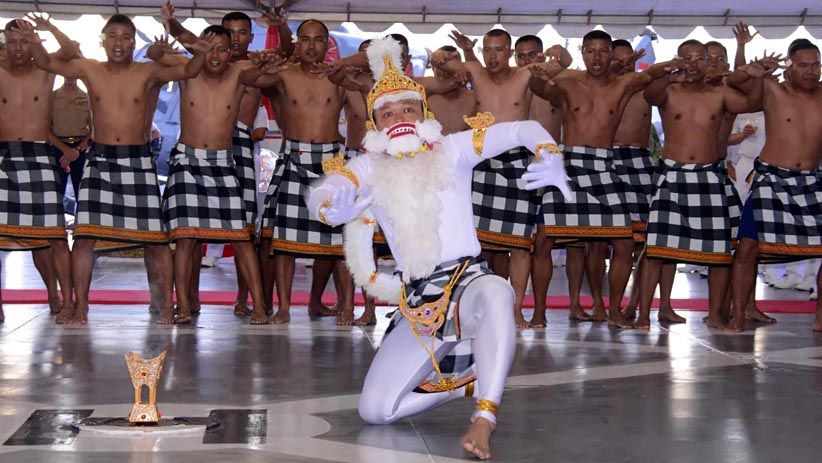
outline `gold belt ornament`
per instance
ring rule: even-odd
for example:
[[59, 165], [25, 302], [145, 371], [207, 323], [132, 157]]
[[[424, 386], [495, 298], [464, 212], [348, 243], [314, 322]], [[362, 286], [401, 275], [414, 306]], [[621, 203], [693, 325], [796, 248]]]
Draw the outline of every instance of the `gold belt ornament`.
[[345, 154], [341, 149], [339, 155], [322, 161], [322, 165], [323, 173], [327, 175], [339, 174], [345, 177], [354, 184], [355, 188], [359, 190], [360, 184], [359, 179], [353, 171], [345, 165]]
[[[439, 379], [434, 385], [441, 390], [453, 390], [456, 380], [449, 378], [445, 378], [440, 369], [439, 364], [434, 354], [435, 347], [436, 333], [443, 325], [451, 300], [452, 289], [469, 265], [471, 261], [465, 261], [458, 266], [450, 280], [443, 289], [443, 293], [437, 300], [412, 308], [407, 303], [406, 286], [403, 282], [401, 289], [401, 297], [399, 303], [399, 309], [404, 318], [408, 320], [410, 328], [419, 343], [428, 354]], [[431, 336], [431, 348], [427, 347], [420, 336]]]
[[472, 117], [464, 116], [464, 120], [467, 125], [473, 129], [472, 138], [474, 151], [476, 155], [481, 156], [484, 148], [484, 141], [487, 129], [495, 123], [495, 119], [491, 112], [481, 112]]

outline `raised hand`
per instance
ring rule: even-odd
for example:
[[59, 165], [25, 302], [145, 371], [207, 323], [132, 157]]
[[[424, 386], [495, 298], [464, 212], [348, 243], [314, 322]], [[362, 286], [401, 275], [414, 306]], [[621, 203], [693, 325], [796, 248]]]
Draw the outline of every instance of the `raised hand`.
[[437, 50], [433, 52], [429, 61], [433, 67], [440, 67], [444, 66], [446, 62], [459, 58], [459, 52], [448, 52], [444, 50]]
[[261, 0], [257, 0], [255, 7], [260, 12], [261, 16], [258, 21], [263, 27], [276, 27], [287, 22], [287, 11], [282, 7], [275, 7], [271, 9], [262, 4]]
[[288, 69], [289, 65], [287, 59], [281, 55], [272, 53], [267, 55], [262, 62], [260, 66], [261, 71], [266, 74], [276, 74], [284, 71]]
[[30, 23], [24, 20], [20, 19], [16, 19], [15, 22], [18, 28], [19, 32], [23, 37], [27, 41], [33, 43], [42, 43], [42, 39], [38, 35], [35, 30], [34, 26]]
[[449, 36], [455, 43], [457, 47], [463, 50], [472, 50], [477, 43], [477, 39], [472, 40], [468, 37], [457, 30], [452, 30]]
[[213, 49], [216, 45], [216, 34], [210, 33], [192, 43], [187, 43], [181, 44], [185, 47], [196, 52], [200, 52], [207, 53]]
[[353, 187], [339, 190], [335, 192], [331, 200], [331, 205], [319, 210], [324, 216], [328, 223], [336, 225], [347, 223], [357, 217], [364, 209], [370, 205], [374, 198], [373, 194], [365, 197], [357, 197], [356, 191]]
[[174, 45], [176, 41], [171, 40], [169, 35], [164, 35], [158, 36], [160, 37], [155, 36], [153, 37], [154, 41], [151, 47], [156, 47], [156, 50], [160, 51], [164, 54], [181, 54], [181, 51], [177, 49]]
[[34, 23], [35, 30], [45, 31], [49, 30], [54, 27], [50, 20], [50, 16], [47, 16], [45, 13], [39, 12], [35, 13], [30, 13], [25, 15], [25, 18]]
[[330, 76], [338, 72], [343, 69], [344, 65], [343, 61], [335, 61], [331, 62], [313, 63], [310, 73], [317, 75]]
[[752, 41], [755, 36], [759, 34], [758, 31], [752, 35], [749, 30], [749, 26], [744, 22], [740, 21], [733, 28], [733, 32], [736, 39], [738, 45], [744, 45]]
[[167, 26], [169, 21], [174, 18], [174, 13], [175, 9], [171, 1], [172, 0], [166, 0], [161, 7], [161, 20], [163, 24]]

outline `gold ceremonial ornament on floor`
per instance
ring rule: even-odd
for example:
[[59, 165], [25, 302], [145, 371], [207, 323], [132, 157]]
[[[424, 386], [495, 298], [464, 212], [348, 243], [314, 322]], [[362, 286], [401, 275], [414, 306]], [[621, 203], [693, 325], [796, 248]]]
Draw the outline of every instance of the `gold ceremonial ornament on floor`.
[[[160, 413], [156, 404], [156, 388], [162, 373], [163, 363], [168, 352], [164, 350], [161, 354], [154, 358], [148, 359], [144, 359], [132, 352], [125, 355], [125, 359], [134, 389], [134, 404], [127, 420], [132, 423], [157, 423], [160, 419]], [[148, 387], [149, 391], [149, 398], [148, 403], [142, 403], [142, 391], [143, 387]]]
[[484, 146], [484, 140], [487, 128], [491, 126], [495, 123], [495, 117], [489, 112], [482, 112], [470, 117], [465, 114], [464, 120], [467, 125], [473, 129], [472, 136], [473, 147], [476, 155], [481, 156]]

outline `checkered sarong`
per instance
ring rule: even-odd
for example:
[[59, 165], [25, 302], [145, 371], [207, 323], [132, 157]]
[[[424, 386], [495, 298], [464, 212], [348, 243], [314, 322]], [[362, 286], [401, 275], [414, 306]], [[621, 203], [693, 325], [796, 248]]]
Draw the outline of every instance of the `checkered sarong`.
[[94, 143], [91, 147], [81, 183], [78, 201], [76, 225], [73, 232], [74, 238], [88, 238], [97, 240], [95, 248], [99, 250], [109, 250], [137, 245], [166, 244], [168, 240], [164, 225], [154, 157], [148, 145], [106, 145]]
[[[445, 322], [435, 335], [439, 339], [446, 342], [459, 342], [440, 362], [440, 369], [444, 376], [454, 378], [457, 382], [455, 387], [459, 387], [474, 379], [472, 366], [474, 362], [471, 346], [471, 340], [476, 337], [476, 333], [461, 330], [459, 319], [459, 300], [466, 287], [477, 278], [492, 273], [484, 261], [475, 257], [471, 257], [443, 263], [436, 267], [431, 275], [423, 279], [413, 280], [407, 285], [408, 294], [406, 298], [409, 308], [417, 307], [425, 303], [437, 300], [443, 293], [442, 289], [446, 286], [459, 266], [467, 260], [470, 262], [452, 289], [451, 297]], [[439, 379], [435, 371], [417, 387], [417, 392], [434, 392], [432, 384]], [[403, 318], [401, 311], [396, 309], [386, 332], [386, 337]], [[421, 340], [430, 346], [430, 338], [421, 335]]]
[[626, 204], [633, 222], [647, 222], [649, 211], [650, 200], [653, 194], [656, 166], [652, 160], [650, 151], [646, 148], [627, 146], [616, 146], [613, 150], [613, 163], [616, 174], [623, 183], [625, 190]]
[[236, 175], [241, 188], [242, 198], [244, 203], [245, 219], [249, 234], [253, 236], [256, 232], [257, 204], [257, 196], [255, 174], [254, 151], [254, 145], [251, 135], [251, 130], [248, 126], [237, 120], [233, 133], [232, 146], [233, 161], [235, 165]]
[[235, 166], [231, 150], [208, 150], [191, 147], [179, 142], [172, 150], [169, 159], [170, 166], [168, 180], [163, 197], [163, 216], [171, 239], [189, 238], [213, 242], [238, 241], [248, 241], [249, 237], [246, 226], [246, 218], [240, 186], [235, 171]]
[[623, 183], [616, 174], [610, 149], [600, 148], [564, 146], [563, 150], [565, 168], [574, 200], [569, 202], [565, 201], [558, 189], [552, 187], [546, 190], [542, 200], [543, 218], [547, 235], [556, 238], [632, 238], [631, 222]]
[[273, 176], [266, 198], [266, 205], [262, 225], [262, 237], [272, 237], [272, 251], [284, 252], [300, 255], [343, 256], [342, 227], [330, 227], [316, 220], [311, 219], [304, 201], [304, 194], [311, 183], [323, 175], [322, 162], [339, 154], [341, 146], [339, 142], [317, 144], [284, 139], [283, 146], [282, 160]]
[[656, 191], [651, 202], [647, 233], [646, 256], [709, 265], [731, 264], [732, 241], [739, 226], [740, 202], [732, 181], [727, 174], [724, 159], [712, 164], [684, 164], [663, 158], [660, 164], [660, 171], [655, 185]]
[[0, 250], [28, 250], [48, 247], [47, 239], [64, 239], [66, 235], [63, 208], [63, 196], [60, 190], [54, 158], [51, 147], [44, 142], [15, 141], [11, 142], [0, 142]]
[[811, 171], [792, 171], [757, 160], [754, 165], [754, 173], [750, 194], [745, 205], [746, 211], [751, 207], [759, 241], [760, 258], [764, 260], [793, 260], [798, 257], [805, 258], [822, 257], [822, 169]]
[[530, 162], [531, 153], [524, 146], [511, 150], [499, 156], [483, 161], [475, 167], [473, 172], [472, 195], [474, 222], [478, 237], [484, 246], [489, 245], [498, 249], [530, 249], [539, 205], [539, 195], [532, 191], [525, 190], [525, 181], [521, 179]]

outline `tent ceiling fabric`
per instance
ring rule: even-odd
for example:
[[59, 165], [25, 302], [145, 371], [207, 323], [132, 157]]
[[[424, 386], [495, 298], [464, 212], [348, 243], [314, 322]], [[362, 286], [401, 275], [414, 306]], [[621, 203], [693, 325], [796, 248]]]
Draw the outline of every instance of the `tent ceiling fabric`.
[[[515, 35], [531, 33], [549, 23], [563, 36], [579, 37], [596, 25], [601, 25], [616, 36], [626, 37], [638, 34], [648, 25], [652, 25], [657, 33], [666, 38], [683, 38], [697, 26], [704, 26], [714, 37], [727, 38], [731, 35], [730, 26], [740, 19], [754, 25], [766, 38], [781, 38], [791, 34], [801, 24], [814, 34], [822, 32], [822, 2], [807, 0], [734, 0], [722, 2], [705, 2], [697, 0], [613, 0], [609, 2], [577, 0], [538, 2], [533, 0], [493, 1], [478, 0], [418, 1], [355, 0], [350, 2], [335, 0], [289, 0], [292, 20], [315, 18], [323, 20], [333, 26], [346, 21], [355, 22], [363, 31], [376, 32], [385, 30], [391, 23], [403, 23], [412, 31], [420, 33], [434, 32], [444, 23], [452, 23], [469, 35], [480, 35], [493, 24], [500, 24]], [[111, 14], [117, 12], [133, 15], [157, 15], [162, 0], [45, 0], [37, 2], [41, 8], [64, 18], [81, 14]], [[178, 16], [218, 17], [231, 10], [251, 11], [255, 0], [180, 0], [175, 3]], [[30, 11], [33, 2], [2, 1], [0, 13]], [[263, 0], [263, 4], [272, 5], [272, 0]]]

